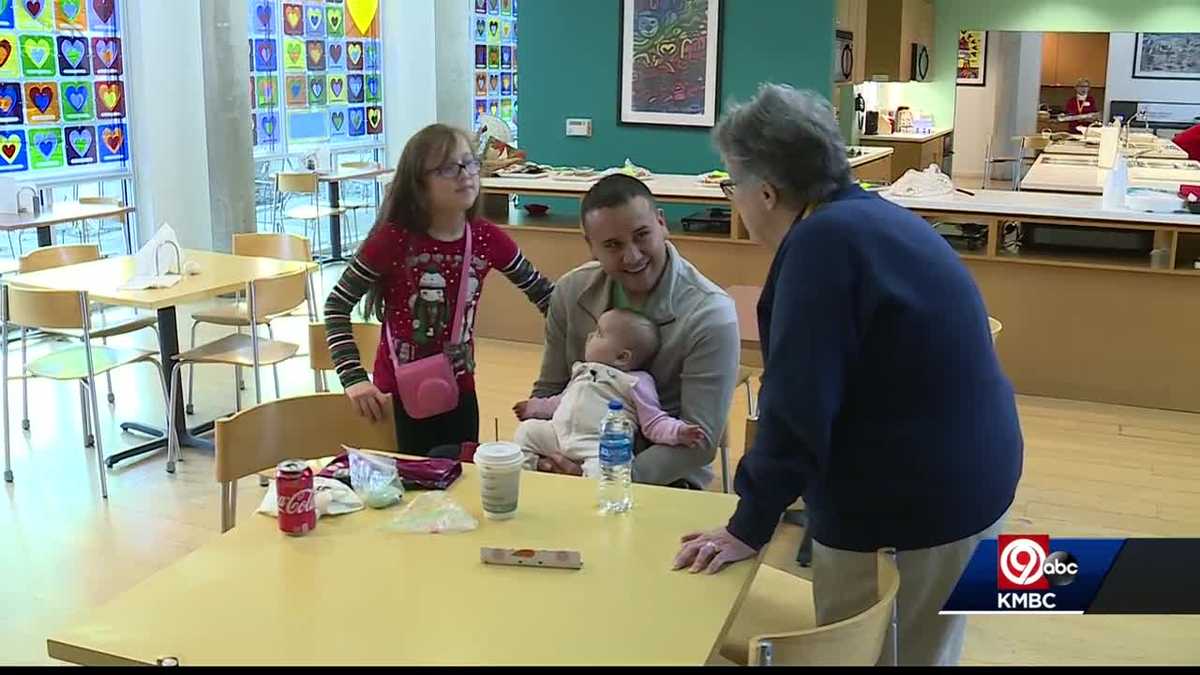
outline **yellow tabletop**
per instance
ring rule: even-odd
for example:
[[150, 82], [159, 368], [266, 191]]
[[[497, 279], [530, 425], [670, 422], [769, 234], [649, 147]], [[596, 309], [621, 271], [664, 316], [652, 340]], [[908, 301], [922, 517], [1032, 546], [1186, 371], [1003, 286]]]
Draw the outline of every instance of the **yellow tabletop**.
[[111, 304], [154, 310], [203, 299], [241, 289], [250, 281], [316, 267], [316, 263], [287, 261], [268, 258], [237, 256], [215, 252], [189, 249], [182, 252], [184, 262], [195, 261], [199, 266], [199, 274], [185, 276], [171, 288], [142, 290], [120, 290], [121, 286], [134, 275], [135, 268], [133, 256], [121, 256], [18, 275], [9, 278], [8, 283], [21, 287], [57, 290], [88, 290], [90, 300]]
[[[635, 485], [633, 511], [608, 517], [595, 511], [595, 481], [527, 472], [522, 477], [518, 516], [506, 522], [483, 519], [474, 465], [464, 465], [464, 474], [448, 492], [481, 522], [477, 531], [455, 534], [400, 534], [383, 529], [404, 506], [321, 519], [310, 535], [296, 538], [279, 533], [275, 519], [252, 512], [258, 504], [242, 504], [237, 527], [47, 640], [50, 657], [79, 664], [155, 663], [156, 659], [176, 656], [182, 665], [269, 665], [484, 664], [489, 665], [704, 664], [716, 647], [758, 568], [755, 560], [740, 562], [713, 576], [670, 571], [683, 533], [720, 525], [736, 505], [732, 495]], [[574, 549], [582, 553], [583, 569], [570, 571], [481, 564], [481, 546]]]
[[335, 172], [318, 172], [318, 180], [321, 182], [336, 182], [354, 180], [365, 180], [392, 173], [393, 169], [385, 166], [380, 165], [375, 167], [361, 168], [341, 167]]
[[102, 204], [83, 204], [76, 202], [57, 203], [36, 217], [32, 213], [0, 214], [0, 230], [15, 230], [47, 226], [81, 220], [122, 216], [136, 210], [130, 206]]

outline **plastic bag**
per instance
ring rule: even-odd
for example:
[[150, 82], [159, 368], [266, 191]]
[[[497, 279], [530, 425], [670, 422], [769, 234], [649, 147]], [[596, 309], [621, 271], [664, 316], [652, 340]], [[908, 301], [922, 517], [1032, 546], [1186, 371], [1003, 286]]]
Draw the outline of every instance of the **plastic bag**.
[[405, 507], [392, 521], [387, 527], [390, 531], [405, 533], [428, 533], [433, 534], [463, 532], [478, 529], [478, 521], [458, 503], [444, 492], [429, 492], [420, 495]]
[[403, 487], [396, 466], [391, 459], [353, 450], [349, 450], [349, 471], [352, 490], [369, 506], [378, 509], [394, 505], [402, 499]]

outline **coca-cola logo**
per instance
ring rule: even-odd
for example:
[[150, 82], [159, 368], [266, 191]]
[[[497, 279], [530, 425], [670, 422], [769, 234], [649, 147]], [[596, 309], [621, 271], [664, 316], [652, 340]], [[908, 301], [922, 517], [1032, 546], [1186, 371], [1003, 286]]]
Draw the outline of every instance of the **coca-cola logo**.
[[310, 488], [305, 488], [289, 496], [279, 495], [277, 503], [279, 513], [289, 515], [305, 514], [314, 510], [315, 506], [314, 502], [315, 496], [314, 490]]

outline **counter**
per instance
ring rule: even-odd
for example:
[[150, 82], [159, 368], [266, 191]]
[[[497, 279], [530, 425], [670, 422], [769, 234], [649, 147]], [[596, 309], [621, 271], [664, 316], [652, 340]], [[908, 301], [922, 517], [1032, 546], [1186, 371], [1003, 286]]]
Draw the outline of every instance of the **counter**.
[[[1096, 157], [1059, 155], [1042, 153], [1037, 158], [1020, 183], [1021, 190], [1091, 194], [1102, 194], [1108, 170], [1099, 169]], [[1129, 161], [1129, 183], [1131, 187], [1144, 187], [1177, 191], [1180, 184], [1200, 184], [1200, 163], [1190, 160], [1147, 157], [1140, 157]], [[1173, 165], [1190, 167], [1185, 169], [1169, 167]]]
[[[952, 129], [940, 129], [928, 134], [920, 134], [902, 133], [866, 135], [860, 137], [860, 143], [865, 146], [888, 147], [895, 151], [891, 159], [891, 174], [888, 181], [894, 182], [910, 169], [923, 170], [931, 164], [942, 166], [950, 151], [952, 144]], [[951, 173], [943, 167], [944, 173]]]
[[946, 128], [942, 129], [936, 129], [930, 133], [926, 134], [908, 133], [895, 133], [881, 134], [861, 135], [859, 140], [917, 143], [923, 143], [947, 136], [953, 132], [953, 128]]
[[[1097, 157], [1100, 145], [1087, 143], [1080, 140], [1069, 140], [1051, 143], [1044, 148], [1042, 152], [1046, 154], [1055, 154]], [[1155, 148], [1139, 155], [1142, 157], [1155, 158], [1188, 159], [1188, 153], [1171, 141], [1163, 138], [1161, 143]]]
[[[1005, 324], [997, 348], [1007, 374], [1021, 394], [1200, 412], [1200, 378], [1193, 377], [1196, 361], [1194, 338], [1200, 334], [1200, 270], [1192, 269], [1192, 260], [1200, 257], [1200, 215], [1139, 213], [1103, 210], [1099, 196], [978, 190], [973, 196], [958, 194], [923, 199], [888, 197], [932, 222], [973, 223], [987, 231], [986, 245], [978, 251], [960, 251], [960, 256], [981, 290], [990, 314]], [[504, 227], [536, 266], [553, 279], [592, 258], [579, 228], [577, 212], [535, 220], [509, 204], [508, 195], [549, 194], [557, 184], [484, 178], [483, 190], [491, 199], [487, 216]], [[1163, 269], [1152, 268], [1149, 259], [1023, 250], [1004, 246], [1012, 222], [1153, 232], [1157, 245], [1170, 249], [1170, 265]], [[762, 286], [773, 257], [767, 249], [749, 240], [735, 212], [739, 232], [709, 235], [673, 234], [671, 238], [683, 256], [720, 286]], [[477, 336], [541, 343], [545, 330], [542, 319], [521, 293], [501, 279], [490, 282], [476, 321]], [[647, 183], [657, 195], [686, 194], [682, 197], [660, 197], [661, 201], [725, 202], [706, 189], [669, 177], [657, 177]], [[581, 198], [590, 183], [570, 185], [554, 195]], [[761, 365], [760, 354], [743, 349], [742, 360], [747, 365]]]

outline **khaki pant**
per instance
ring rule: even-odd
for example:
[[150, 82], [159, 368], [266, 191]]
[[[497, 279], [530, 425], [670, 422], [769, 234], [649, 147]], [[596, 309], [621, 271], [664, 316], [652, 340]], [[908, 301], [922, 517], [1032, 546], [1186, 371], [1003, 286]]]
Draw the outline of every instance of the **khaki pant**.
[[[897, 552], [896, 560], [900, 576], [900, 586], [897, 601], [898, 666], [957, 665], [962, 652], [966, 621], [963, 615], [941, 616], [939, 612], [952, 592], [980, 540], [997, 537], [1003, 526], [1006, 514], [987, 529], [967, 538], [936, 547]], [[813, 594], [818, 625], [826, 625], [860, 614], [878, 601], [877, 553], [847, 551], [828, 547], [814, 540], [813, 549]], [[891, 628], [879, 660], [879, 666], [893, 663]]]

